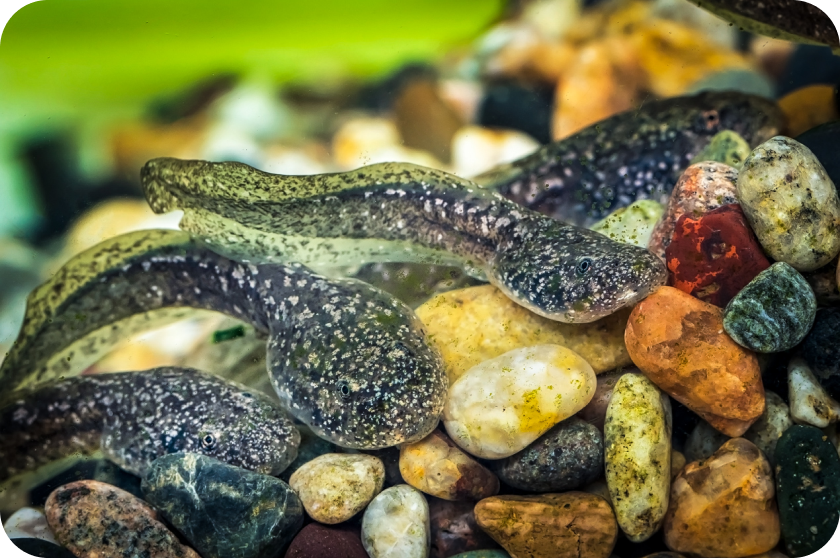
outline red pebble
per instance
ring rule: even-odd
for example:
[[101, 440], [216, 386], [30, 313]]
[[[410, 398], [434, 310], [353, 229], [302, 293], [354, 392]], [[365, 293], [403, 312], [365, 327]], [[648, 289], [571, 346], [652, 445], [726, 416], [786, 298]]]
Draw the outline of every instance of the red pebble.
[[358, 532], [354, 529], [342, 526], [327, 526], [317, 523], [310, 523], [302, 529], [291, 543], [284, 558], [368, 558], [368, 554], [364, 549]]
[[666, 260], [669, 273], [669, 284], [708, 303], [723, 307], [759, 273], [770, 266], [739, 204], [728, 204], [696, 218], [684, 214], [677, 221], [671, 242], [666, 249]]

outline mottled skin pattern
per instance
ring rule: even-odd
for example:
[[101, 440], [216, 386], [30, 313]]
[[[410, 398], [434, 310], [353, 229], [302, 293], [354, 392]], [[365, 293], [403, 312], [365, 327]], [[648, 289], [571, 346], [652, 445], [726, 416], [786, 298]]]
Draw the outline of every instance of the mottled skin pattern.
[[530, 155], [487, 172], [475, 180], [520, 204], [565, 222], [589, 227], [615, 210], [641, 199], [652, 199], [664, 204], [682, 172], [717, 133], [723, 130], [733, 130], [754, 147], [776, 134], [783, 125], [783, 115], [774, 102], [760, 97], [732, 92], [706, 92], [695, 96], [673, 98], [646, 103], [641, 108], [616, 115], [591, 126], [567, 138], [547, 145]]
[[[511, 299], [542, 316], [564, 322], [591, 322], [635, 303], [665, 281], [665, 266], [647, 250], [614, 241], [601, 234], [561, 223], [523, 208], [490, 191], [445, 172], [409, 164], [388, 163], [373, 165], [344, 173], [309, 176], [284, 176], [265, 173], [238, 162], [216, 163], [165, 158], [148, 161], [142, 172], [144, 191], [154, 211], [185, 210], [181, 226], [206, 240], [213, 248], [225, 254], [256, 261], [351, 262], [355, 258], [384, 261], [422, 260], [440, 263], [429, 254], [442, 254], [468, 268], [478, 268]], [[359, 245], [378, 247], [361, 253]], [[326, 260], [323, 254], [334, 251]]]
[[163, 455], [181, 451], [202, 453], [234, 465], [266, 474], [280, 474], [296, 456], [300, 438], [299, 432], [281, 408], [264, 395], [252, 392], [243, 386], [192, 369], [174, 368], [159, 368], [146, 371], [75, 377], [17, 391], [0, 409], [0, 480], [60, 458], [101, 449], [106, 456], [124, 469], [139, 476], [145, 475], [152, 461]]
[[137, 231], [108, 240], [69, 261], [52, 279], [29, 296], [23, 327], [14, 347], [0, 368], [0, 376], [7, 390], [80, 370], [124, 337], [122, 325], [130, 318], [143, 317], [161, 309], [196, 308], [221, 312], [250, 323], [268, 337], [267, 367], [270, 378], [283, 406], [319, 435], [339, 445], [356, 448], [380, 448], [422, 438], [436, 427], [449, 384], [439, 354], [427, 345], [421, 323], [409, 308], [385, 293], [357, 280], [327, 280], [298, 264], [254, 266], [225, 259], [180, 231]]

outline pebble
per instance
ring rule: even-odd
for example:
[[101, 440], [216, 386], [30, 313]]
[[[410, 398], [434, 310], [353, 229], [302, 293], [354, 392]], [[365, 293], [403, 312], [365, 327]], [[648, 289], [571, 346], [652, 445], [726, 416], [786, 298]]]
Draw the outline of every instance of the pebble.
[[692, 431], [686, 441], [684, 449], [687, 462], [700, 461], [707, 459], [710, 457], [731, 438], [721, 433], [704, 420], [700, 420]]
[[761, 272], [740, 291], [727, 305], [724, 312], [724, 328], [731, 338], [742, 346], [753, 351], [767, 353], [786, 351], [799, 344], [808, 333], [815, 319], [817, 302], [814, 292], [803, 276], [787, 263], [778, 262]]
[[492, 461], [489, 466], [505, 484], [521, 490], [543, 493], [550, 492], [562, 492], [577, 489], [596, 480], [603, 471], [603, 437], [598, 428], [577, 417], [571, 417], [559, 423], [523, 450], [505, 459]]
[[790, 408], [790, 414], [794, 422], [824, 428], [840, 419], [840, 403], [833, 399], [820, 384], [808, 366], [806, 361], [799, 357], [795, 357], [788, 363], [788, 381]]
[[595, 393], [590, 401], [577, 415], [581, 419], [590, 423], [603, 433], [606, 414], [607, 410], [615, 385], [623, 374], [640, 371], [634, 365], [626, 369], [620, 368], [616, 371], [603, 374], [597, 376]]
[[314, 522], [305, 526], [292, 541], [283, 558], [369, 558], [363, 546], [359, 534], [352, 530], [345, 527], [337, 527], [327, 526]]
[[450, 162], [452, 138], [463, 123], [458, 116], [439, 96], [437, 80], [432, 77], [418, 76], [402, 86], [393, 103], [392, 110], [393, 118], [405, 147], [426, 151], [445, 163]]
[[824, 266], [816, 270], [809, 272], [804, 272], [803, 276], [809, 284], [814, 292], [819, 307], [835, 307], [840, 306], [840, 291], [838, 291], [837, 271], [840, 258], [836, 258]]
[[473, 455], [489, 459], [500, 459], [519, 452], [559, 422], [581, 410], [592, 398], [597, 382], [591, 366], [578, 354], [567, 348], [555, 345], [538, 345], [511, 351], [473, 367], [451, 385], [444, 409], [443, 421], [447, 432], [454, 442]]
[[741, 558], [769, 551], [777, 545], [780, 536], [779, 517], [774, 497], [775, 491], [771, 466], [754, 444], [742, 438], [735, 438], [725, 444], [707, 460], [689, 463], [677, 477], [672, 486], [670, 507], [663, 526], [666, 545], [673, 551], [689, 553], [702, 558]]
[[809, 426], [795, 425], [788, 429], [779, 440], [776, 449], [776, 483], [783, 538], [789, 555], [794, 558], [812, 554], [826, 545], [837, 529], [840, 497], [840, 459], [836, 450], [819, 429]]
[[476, 505], [475, 514], [478, 525], [494, 538], [513, 558], [608, 558], [616, 542], [618, 529], [612, 510], [605, 500], [597, 496], [582, 492], [567, 492], [560, 494], [547, 494], [528, 496], [502, 495], [483, 500]]
[[670, 245], [677, 222], [684, 214], [696, 219], [708, 212], [723, 206], [737, 202], [736, 192], [737, 170], [723, 163], [707, 161], [693, 164], [686, 169], [676, 183], [662, 217], [655, 226], [648, 244], [648, 249], [665, 261], [666, 248]]
[[200, 558], [195, 551], [179, 542], [178, 538], [162, 523], [153, 509], [142, 500], [118, 488], [94, 480], [86, 480], [66, 484], [56, 489], [47, 500], [44, 513], [57, 541], [79, 558], [122, 558], [126, 556], [142, 556], [150, 558]]
[[713, 136], [708, 145], [699, 152], [690, 162], [691, 165], [704, 162], [716, 162], [726, 165], [735, 169], [739, 169], [752, 150], [749, 145], [737, 132], [730, 130], [725, 130]]
[[670, 477], [672, 481], [673, 481], [686, 464], [687, 460], [684, 454], [676, 450], [672, 449], [671, 454], [671, 466]]
[[675, 288], [665, 286], [658, 289], [635, 307], [630, 317], [625, 335], [626, 345], [633, 361], [658, 387], [699, 415], [727, 436], [741, 436], [764, 411], [764, 391], [756, 355], [738, 345], [723, 331], [723, 309], [699, 300]]
[[[835, 185], [840, 183], [840, 161], [836, 156], [836, 148], [837, 142], [840, 137], [840, 120], [821, 125], [809, 130], [798, 136], [795, 139], [812, 151], [812, 152], [824, 167], [829, 177]], [[830, 58], [835, 58], [831, 54]]]
[[6, 534], [10, 539], [19, 538], [29, 538], [40, 539], [55, 544], [56, 540], [47, 522], [45, 514], [41, 511], [37, 509], [29, 507], [25, 507], [18, 510], [6, 519], [3, 528]]
[[465, 177], [473, 177], [489, 170], [498, 165], [511, 162], [530, 154], [540, 147], [539, 143], [526, 134], [512, 130], [492, 129], [469, 125], [461, 128], [456, 132], [452, 140], [452, 166], [455, 174]]
[[629, 540], [637, 543], [649, 539], [659, 528], [667, 510], [671, 476], [671, 412], [669, 399], [643, 374], [624, 374], [616, 385], [607, 412], [605, 426], [605, 471], [611, 499], [618, 523]]
[[630, 309], [623, 309], [601, 320], [582, 324], [567, 324], [543, 318], [514, 302], [495, 287], [488, 285], [480, 285], [438, 294], [417, 308], [416, 312], [424, 325], [432, 344], [441, 352], [451, 385], [470, 368], [482, 362], [519, 348], [546, 344], [565, 346], [581, 355], [592, 367], [597, 374], [631, 364], [623, 339], [625, 325]]
[[655, 200], [639, 200], [626, 207], [619, 208], [607, 217], [591, 226], [591, 230], [599, 232], [616, 241], [641, 247], [647, 247], [655, 226], [664, 213], [664, 206]]
[[713, 210], [696, 218], [686, 215], [681, 216], [676, 223], [672, 239], [665, 252], [669, 276], [669, 284], [706, 302], [723, 307], [760, 272], [771, 266], [738, 204], [729, 204]]
[[819, 125], [836, 120], [840, 117], [835, 102], [835, 86], [825, 84], [817, 84], [802, 87], [783, 96], [777, 102], [786, 117], [786, 131], [791, 137], [795, 137]]
[[446, 500], [471, 500], [476, 501], [497, 494], [499, 490], [499, 480], [496, 475], [461, 450], [442, 432], [436, 430], [424, 439], [414, 443], [401, 445], [399, 464], [402, 477], [406, 483], [427, 494]]
[[500, 82], [488, 86], [478, 109], [477, 123], [485, 127], [514, 129], [526, 133], [542, 144], [550, 143], [551, 139], [550, 125], [552, 118], [552, 106], [551, 90], [525, 86], [510, 82], [504, 83]]
[[367, 506], [362, 521], [362, 542], [370, 558], [425, 558], [429, 557], [430, 537], [430, 529], [429, 508], [426, 500], [421, 492], [408, 485], [402, 484], [384, 490]]
[[203, 558], [270, 558], [290, 542], [303, 525], [303, 509], [299, 499], [286, 483], [274, 477], [245, 470], [201, 454], [187, 453], [176, 453], [163, 456], [153, 462], [142, 486], [145, 499], [196, 548]]
[[474, 513], [475, 502], [453, 502], [431, 497], [428, 500], [430, 515], [431, 542], [430, 551], [430, 558], [447, 558], [455, 554], [476, 550], [498, 549], [498, 544], [477, 525]]
[[76, 555], [56, 544], [39, 538], [13, 538], [11, 541], [16, 547], [28, 555], [44, 558], [77, 558]]
[[786, 262], [801, 272], [815, 270], [830, 262], [840, 251], [840, 202], [834, 185], [819, 161], [807, 147], [791, 138], [777, 136], [755, 148], [746, 161], [737, 181], [738, 196], [748, 220], [766, 253], [775, 260]]
[[315, 458], [301, 466], [290, 478], [289, 485], [296, 492], [309, 516], [321, 523], [334, 524], [346, 521], [362, 510], [383, 488], [385, 477], [384, 465], [380, 459], [371, 455], [328, 453]]
[[765, 410], [761, 417], [754, 423], [746, 433], [744, 437], [755, 444], [764, 454], [772, 466], [775, 464], [775, 451], [778, 440], [785, 431], [793, 425], [788, 406], [780, 396], [771, 391], [765, 391]]
[[797, 354], [804, 359], [819, 382], [832, 398], [840, 400], [840, 345], [837, 341], [840, 337], [840, 308], [820, 308], [817, 312], [813, 326], [797, 350]]

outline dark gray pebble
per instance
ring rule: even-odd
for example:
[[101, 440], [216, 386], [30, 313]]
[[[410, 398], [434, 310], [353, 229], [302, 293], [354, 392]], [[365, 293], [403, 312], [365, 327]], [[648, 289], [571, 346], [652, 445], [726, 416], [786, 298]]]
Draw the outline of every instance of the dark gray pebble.
[[489, 466], [503, 482], [515, 488], [535, 492], [556, 492], [572, 490], [594, 481], [603, 473], [603, 436], [596, 426], [576, 417], [573, 417], [559, 423], [523, 450], [505, 459], [487, 462]]
[[835, 399], [840, 398], [840, 308], [822, 308], [818, 310], [812, 328], [797, 350], [798, 354], [804, 359], [824, 389]]
[[154, 461], [142, 485], [145, 499], [159, 510], [162, 514], [204, 558], [273, 558], [287, 545], [303, 525], [303, 506], [290, 486], [277, 478], [248, 471], [200, 454], [188, 453], [176, 453], [164, 456]]

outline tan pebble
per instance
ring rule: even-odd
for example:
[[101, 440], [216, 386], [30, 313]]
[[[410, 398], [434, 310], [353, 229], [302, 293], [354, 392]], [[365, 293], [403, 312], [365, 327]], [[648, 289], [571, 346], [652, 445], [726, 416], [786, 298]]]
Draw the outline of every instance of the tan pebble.
[[676, 450], [672, 449], [671, 456], [671, 480], [673, 480], [680, 472], [687, 462], [686, 458], [684, 454]]

